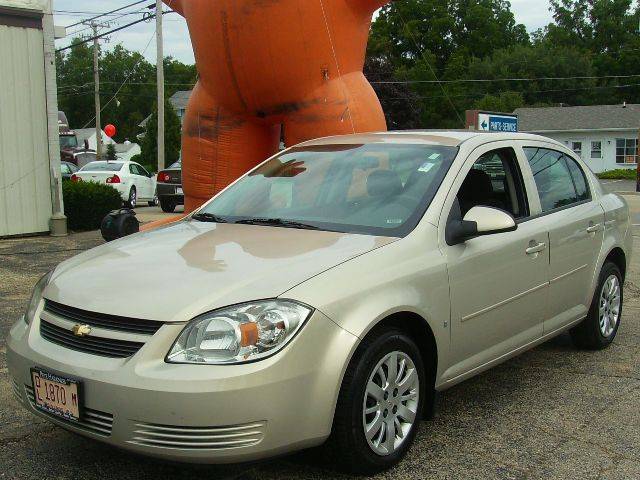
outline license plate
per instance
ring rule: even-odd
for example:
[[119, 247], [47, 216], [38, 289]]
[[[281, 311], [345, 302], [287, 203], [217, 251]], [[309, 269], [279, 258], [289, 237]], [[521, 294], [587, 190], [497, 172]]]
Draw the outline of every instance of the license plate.
[[183, 194], [183, 189], [179, 187], [177, 187], [176, 190], [176, 194], [181, 195]]
[[79, 421], [80, 417], [80, 400], [79, 396], [80, 386], [80, 382], [70, 379], [38, 369], [31, 370], [34, 393], [36, 407], [43, 411], [70, 421]]

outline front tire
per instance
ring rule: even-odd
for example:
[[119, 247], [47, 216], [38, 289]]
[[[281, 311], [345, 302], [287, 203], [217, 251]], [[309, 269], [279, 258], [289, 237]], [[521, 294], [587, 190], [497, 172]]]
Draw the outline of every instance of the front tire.
[[351, 473], [369, 475], [383, 471], [397, 464], [404, 456], [415, 439], [425, 398], [426, 377], [420, 352], [413, 340], [402, 331], [394, 329], [371, 334], [360, 345], [345, 374], [338, 401], [331, 435], [328, 444], [341, 468]]
[[623, 278], [620, 270], [617, 265], [611, 262], [606, 262], [602, 268], [597, 286], [588, 315], [584, 321], [570, 331], [573, 342], [579, 348], [591, 350], [600, 350], [609, 346], [615, 338], [619, 327], [622, 314], [623, 296]]

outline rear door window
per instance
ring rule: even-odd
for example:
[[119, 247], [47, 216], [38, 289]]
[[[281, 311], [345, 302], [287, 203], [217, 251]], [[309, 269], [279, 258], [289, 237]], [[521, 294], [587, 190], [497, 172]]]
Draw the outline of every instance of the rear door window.
[[549, 149], [528, 147], [524, 149], [530, 164], [539, 195], [543, 213], [570, 206], [589, 199], [589, 193], [584, 173], [576, 162], [561, 152]]

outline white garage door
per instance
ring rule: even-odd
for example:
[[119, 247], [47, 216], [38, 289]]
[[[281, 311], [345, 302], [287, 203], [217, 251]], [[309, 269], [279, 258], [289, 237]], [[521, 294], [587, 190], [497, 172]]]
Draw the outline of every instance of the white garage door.
[[48, 231], [52, 208], [50, 180], [50, 166], [48, 152], [43, 37], [40, 19], [0, 12], [0, 236], [35, 233]]

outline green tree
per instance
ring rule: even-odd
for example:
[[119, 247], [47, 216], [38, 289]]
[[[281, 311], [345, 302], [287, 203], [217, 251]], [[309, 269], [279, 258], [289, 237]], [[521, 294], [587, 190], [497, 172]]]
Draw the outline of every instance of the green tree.
[[[168, 100], [165, 100], [165, 164], [168, 166], [178, 160], [180, 156], [181, 144], [181, 127], [180, 120], [175, 111]], [[157, 105], [154, 105], [152, 114], [146, 125], [146, 129], [142, 140], [141, 147], [140, 161], [149, 171], [157, 171], [157, 154], [158, 150], [157, 139], [158, 124]]]
[[[156, 97], [156, 69], [140, 53], [130, 51], [118, 44], [114, 48], [100, 51], [100, 75], [101, 83], [100, 92], [103, 126], [109, 123], [116, 125], [118, 133], [114, 139], [121, 142], [127, 139], [134, 140], [139, 130], [139, 124], [151, 113]], [[59, 108], [66, 113], [72, 128], [81, 128], [93, 124], [95, 117], [93, 71], [93, 48], [85, 44], [79, 44], [80, 39], [74, 39], [72, 43], [77, 46], [56, 55]], [[166, 85], [166, 92], [169, 97], [179, 90], [189, 90], [197, 81], [197, 71], [194, 65], [186, 65], [168, 56], [164, 61]]]
[[109, 160], [117, 160], [117, 155], [115, 147], [115, 145], [111, 143], [107, 144], [106, 151], [106, 159]]

